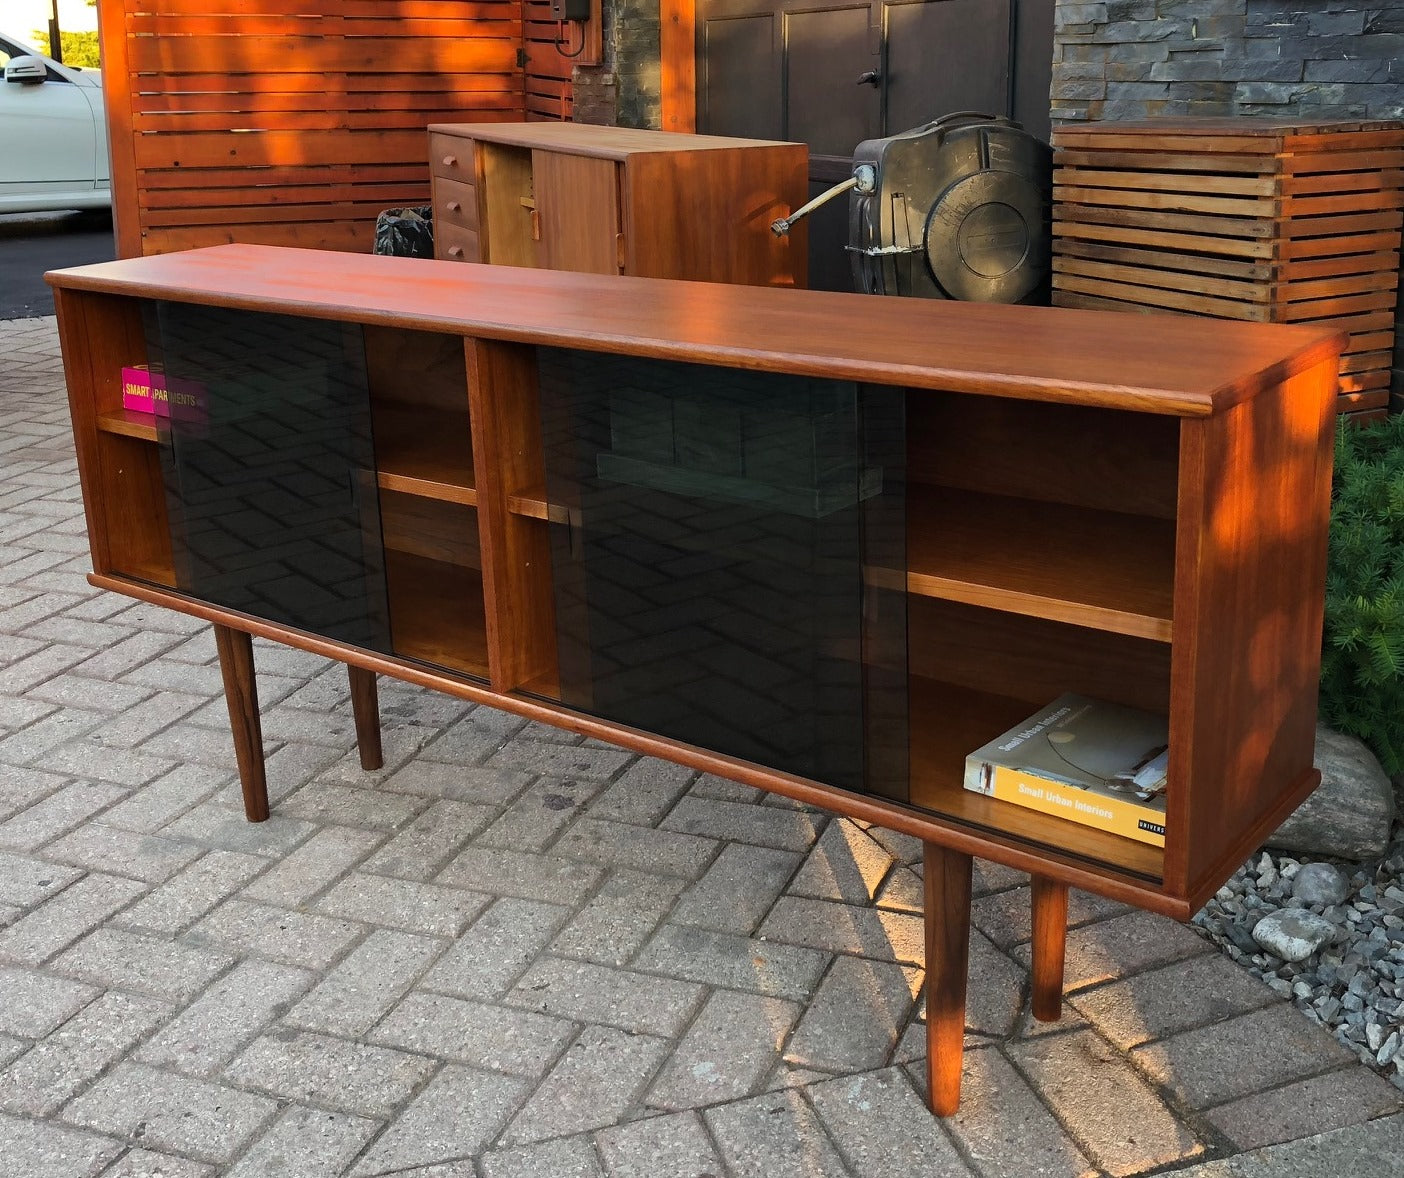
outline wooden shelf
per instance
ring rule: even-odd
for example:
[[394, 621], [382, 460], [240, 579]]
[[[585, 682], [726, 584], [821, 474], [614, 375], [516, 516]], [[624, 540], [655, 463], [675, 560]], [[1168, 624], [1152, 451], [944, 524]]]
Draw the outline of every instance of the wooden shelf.
[[1175, 532], [1174, 521], [914, 484], [907, 489], [908, 592], [1165, 642], [1171, 641]]
[[536, 486], [517, 494], [509, 494], [506, 498], [508, 511], [516, 515], [556, 523], [567, 523], [569, 516], [569, 509], [561, 505], [548, 503], [546, 489], [542, 486]]
[[1033, 714], [1041, 704], [978, 692], [914, 675], [910, 681], [910, 804], [966, 824], [1055, 849], [1145, 877], [1163, 878], [1164, 850], [963, 789], [964, 760], [968, 754]]
[[155, 415], [126, 409], [120, 409], [115, 411], [97, 414], [96, 421], [98, 431], [130, 437], [140, 440], [154, 442], [158, 441], [158, 434]]
[[481, 573], [475, 569], [388, 549], [385, 554], [393, 653], [486, 679], [488, 674], [485, 614]]
[[383, 489], [472, 506], [478, 503], [471, 462], [471, 441], [468, 413], [382, 402], [374, 407], [375, 447], [379, 486]]

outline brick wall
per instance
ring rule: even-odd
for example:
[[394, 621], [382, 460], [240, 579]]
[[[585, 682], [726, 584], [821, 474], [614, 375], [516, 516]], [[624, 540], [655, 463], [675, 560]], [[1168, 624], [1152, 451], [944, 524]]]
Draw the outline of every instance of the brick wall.
[[574, 72], [575, 121], [635, 127], [659, 128], [661, 121], [661, 73], [659, 39], [659, 10], [657, 0], [604, 0], [603, 31], [604, 63], [596, 67], [577, 67]]

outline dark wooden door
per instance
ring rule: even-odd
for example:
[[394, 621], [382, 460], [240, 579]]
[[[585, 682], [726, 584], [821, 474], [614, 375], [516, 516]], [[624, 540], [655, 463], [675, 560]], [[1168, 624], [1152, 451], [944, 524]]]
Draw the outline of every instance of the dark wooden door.
[[[1034, 134], [1048, 135], [1053, 0], [699, 0], [697, 7], [697, 130], [703, 133], [801, 141], [810, 145], [810, 196], [849, 176], [852, 151], [861, 140], [903, 132], [955, 111], [970, 110], [1015, 116]], [[810, 286], [828, 289], [851, 289], [849, 264], [843, 247], [847, 239], [847, 202], [840, 198], [810, 218]]]

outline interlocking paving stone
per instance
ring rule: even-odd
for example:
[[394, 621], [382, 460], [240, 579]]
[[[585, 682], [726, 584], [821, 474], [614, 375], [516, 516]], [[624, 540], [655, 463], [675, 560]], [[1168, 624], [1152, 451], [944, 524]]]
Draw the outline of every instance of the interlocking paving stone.
[[973, 1175], [935, 1119], [923, 1115], [925, 1105], [899, 1070], [892, 1069], [836, 1079], [810, 1087], [808, 1096], [857, 1178], [889, 1178], [894, 1175], [928, 1172], [948, 1178]]
[[443, 995], [412, 993], [368, 1035], [374, 1043], [440, 1056], [470, 1066], [526, 1076], [543, 1075], [578, 1029], [575, 1023], [539, 1013], [461, 1000]]
[[37, 964], [59, 952], [146, 891], [146, 885], [118, 877], [93, 874], [85, 877], [31, 911], [0, 934], [0, 960]]
[[225, 1069], [224, 1077], [231, 1083], [274, 1095], [374, 1117], [387, 1117], [408, 1100], [415, 1090], [433, 1073], [437, 1065], [433, 1060], [391, 1049], [355, 1043], [295, 1029], [281, 1029], [255, 1040]]
[[141, 832], [155, 832], [199, 802], [205, 800], [228, 781], [228, 772], [193, 764], [183, 764], [132, 793], [105, 813], [102, 818], [103, 824]]
[[569, 914], [567, 907], [507, 896], [493, 903], [434, 966], [423, 983], [426, 988], [465, 998], [495, 998], [505, 993], [550, 940]]
[[1336, 1067], [1353, 1059], [1352, 1053], [1321, 1027], [1314, 1024], [1292, 1006], [1281, 1003], [1217, 1023], [1181, 1033], [1134, 1050], [1131, 1057], [1155, 1080], [1171, 1089], [1190, 1107], [1203, 1108]]
[[580, 1022], [594, 1022], [646, 1034], [676, 1037], [698, 1006], [704, 989], [688, 982], [545, 956], [538, 958], [503, 1001], [510, 1004]]
[[161, 830], [164, 835], [227, 850], [277, 857], [285, 855], [309, 836], [315, 829], [312, 824], [274, 814], [263, 822], [249, 823], [240, 812], [206, 800]]
[[968, 1029], [984, 1034], [1002, 1037], [1011, 1034], [1017, 1024], [1024, 1001], [1025, 972], [978, 932], [972, 931], [969, 944], [966, 1023]]
[[588, 895], [603, 874], [598, 867], [553, 857], [469, 846], [457, 855], [436, 878], [437, 882], [499, 896], [509, 896], [569, 905], [578, 904]]
[[[45, 752], [98, 726], [105, 717], [105, 713], [72, 709], [60, 709], [32, 724], [0, 739], [0, 762], [16, 765], [27, 765]], [[63, 775], [45, 773], [36, 769], [31, 771], [40, 775], [46, 780]]]
[[1398, 1178], [1400, 1157], [1404, 1155], [1404, 1115], [1394, 1115], [1347, 1128], [1336, 1130], [1302, 1141], [1267, 1147], [1224, 1160], [1217, 1160], [1193, 1166], [1178, 1173], [1183, 1178], [1322, 1178], [1327, 1175], [1342, 1178]]
[[499, 806], [505, 805], [536, 779], [533, 774], [501, 768], [485, 769], [433, 760], [431, 756], [435, 745], [425, 749], [425, 759], [410, 761], [382, 783], [385, 790], [419, 797], [450, 800]]
[[490, 903], [491, 897], [462, 889], [359, 873], [353, 873], [334, 886], [315, 905], [317, 911], [330, 915], [427, 935], [456, 936]]
[[130, 831], [98, 823], [91, 823], [65, 835], [45, 847], [44, 856], [91, 870], [125, 876], [156, 884], [167, 880], [200, 855], [202, 849], [186, 843], [156, 835]]
[[315, 974], [294, 967], [249, 959], [238, 964], [142, 1046], [135, 1057], [138, 1061], [201, 1077], [213, 1076], [314, 982]]
[[0, 1031], [35, 1039], [47, 1035], [98, 995], [99, 991], [94, 987], [34, 970], [0, 966]]
[[582, 1137], [561, 1139], [489, 1153], [480, 1160], [484, 1178], [606, 1178], [589, 1140]]
[[620, 868], [611, 874], [595, 895], [549, 945], [553, 953], [613, 966], [623, 965], [630, 961], [673, 907], [686, 881], [671, 877], [654, 875]]
[[506, 767], [558, 778], [578, 778], [606, 782], [633, 759], [633, 754], [618, 749], [563, 745], [558, 743], [519, 738], [503, 747], [484, 763], [491, 768]]
[[1179, 1122], [1152, 1089], [1120, 1054], [1090, 1031], [1041, 1038], [1012, 1045], [1009, 1053], [1091, 1161], [1113, 1176], [1129, 1175], [1199, 1156], [1204, 1148], [1191, 1131]]
[[922, 983], [922, 972], [912, 967], [842, 956], [835, 959], [802, 1017], [784, 1052], [790, 1064], [834, 1072], [847, 1071], [861, 1072], [879, 1068], [886, 1064], [911, 1012]]
[[920, 964], [924, 957], [924, 934], [922, 920], [909, 914], [782, 895], [760, 927], [761, 936], [794, 945], [805, 945], [834, 952], [855, 954], [875, 959]]
[[709, 1175], [719, 1178], [723, 1171], [722, 1164], [697, 1114], [692, 1111], [675, 1114], [651, 1117], [602, 1130], [596, 1134], [596, 1143], [610, 1178], [705, 1178]]
[[759, 804], [764, 796], [764, 791], [752, 786], [713, 775], [704, 773], [699, 775], [689, 791], [690, 796], [720, 801]]
[[227, 1174], [225, 1178], [317, 1178], [340, 1173], [382, 1126], [378, 1121], [349, 1114], [299, 1106], [289, 1107]]
[[[450, 1065], [443, 1068], [349, 1172], [355, 1178], [411, 1171], [415, 1167], [428, 1167], [443, 1161], [469, 1158], [481, 1154], [518, 1108], [529, 1089], [527, 1080]], [[462, 1171], [466, 1178], [473, 1178], [471, 1161]]]
[[921, 914], [924, 907], [923, 880], [911, 867], [897, 866], [887, 875], [875, 899], [876, 906], [903, 912]]
[[648, 1094], [648, 1105], [675, 1111], [739, 1099], [750, 1094], [775, 1064], [782, 1045], [802, 1010], [796, 1002], [718, 989], [712, 994], [659, 1074]]
[[428, 880], [441, 870], [458, 851], [491, 820], [496, 811], [490, 806], [441, 799], [436, 801], [363, 863], [363, 870], [405, 879]]
[[1211, 954], [1129, 977], [1074, 995], [1068, 1002], [1122, 1050], [1280, 1002], [1272, 990], [1222, 955]]
[[73, 776], [109, 782], [131, 789], [142, 786], [168, 772], [179, 763], [175, 758], [152, 756], [142, 752], [129, 751], [120, 758], [113, 758], [108, 748], [99, 741], [90, 739], [90, 735], [54, 748], [34, 760], [36, 767]]
[[174, 1007], [152, 999], [113, 992], [101, 996], [0, 1073], [0, 1104], [10, 1111], [40, 1116], [54, 1112], [59, 1106], [167, 1018]]
[[829, 955], [813, 950], [707, 930], [664, 924], [639, 954], [634, 964], [638, 969], [676, 975], [690, 980], [781, 997], [804, 998], [812, 992], [829, 961]]
[[[1065, 956], [1065, 988], [1071, 990], [1212, 952], [1212, 946], [1187, 927], [1166, 917], [1140, 910], [1069, 930]], [[1020, 945], [1014, 951], [1016, 958], [1027, 967], [1031, 957], [1029, 945]]]
[[792, 894], [821, 899], [830, 899], [852, 904], [865, 904], [876, 897], [894, 862], [893, 857], [862, 828], [848, 819], [836, 819], [829, 824], [805, 860], [804, 864], [786, 890]]
[[129, 1140], [139, 1135], [143, 1144], [213, 1162], [229, 1162], [259, 1131], [278, 1109], [273, 1100], [202, 1080], [175, 1075], [145, 1066], [123, 1063], [63, 1109], [63, 1120]]
[[211, 850], [178, 874], [157, 887], [131, 907], [113, 918], [113, 923], [129, 929], [171, 934], [184, 930], [268, 867], [268, 859], [234, 852]]
[[373, 852], [383, 839], [378, 833], [342, 826], [328, 826], [319, 830], [243, 891], [245, 898], [286, 906], [302, 905]]
[[680, 800], [663, 821], [663, 828], [720, 839], [726, 839], [799, 852], [807, 851], [816, 841], [829, 820], [828, 816], [689, 796]]
[[[134, 748], [141, 745], [168, 725], [208, 702], [205, 697], [171, 691], [159, 691], [141, 707], [110, 719], [93, 728], [90, 735], [109, 748]], [[205, 773], [227, 778], [235, 763], [231, 760], [222, 766], [199, 766]], [[184, 762], [182, 767], [189, 767], [194, 763]]]
[[33, 849], [63, 834], [125, 796], [127, 792], [117, 785], [98, 782], [75, 782], [46, 797], [0, 824], [0, 846], [20, 850]]
[[[972, 903], [972, 924], [1001, 948], [1007, 948], [1030, 939], [1032, 935], [1032, 901], [1030, 888], [1026, 885], [975, 899]], [[1069, 888], [1068, 922], [1071, 927], [1132, 911], [1125, 904], [1074, 888]]]
[[1249, 1150], [1324, 1133], [1404, 1110], [1404, 1094], [1378, 1075], [1362, 1068], [1351, 1067], [1249, 1095], [1213, 1109], [1206, 1114], [1208, 1120], [1239, 1149]]
[[41, 1123], [0, 1114], [0, 1174], [5, 1178], [93, 1178], [124, 1148], [121, 1142], [49, 1123]]
[[56, 894], [83, 874], [80, 869], [53, 864], [42, 859], [0, 851], [0, 895], [7, 903], [23, 908], [33, 907]]
[[214, 1167], [171, 1155], [137, 1149], [129, 1152], [102, 1173], [100, 1178], [212, 1178], [215, 1172]]
[[670, 923], [695, 926], [742, 934], [753, 933], [801, 862], [801, 856], [793, 852], [737, 843], [724, 847], [699, 881], [689, 887], [669, 916]]
[[190, 930], [186, 937], [191, 943], [216, 946], [312, 969], [325, 969], [338, 959], [365, 930], [363, 925], [325, 916], [292, 911], [235, 899], [226, 902]]
[[20, 811], [28, 808], [43, 798], [53, 793], [67, 783], [67, 779], [59, 775], [8, 765], [0, 761], [0, 819], [7, 819]]
[[302, 787], [279, 804], [279, 812], [289, 818], [320, 823], [338, 822], [388, 832], [402, 828], [430, 804], [423, 799], [403, 794], [388, 794], [383, 791], [355, 788], [322, 781], [313, 781]]
[[814, 1113], [796, 1091], [783, 1091], [709, 1109], [703, 1115], [734, 1178], [846, 1178], [850, 1174]]
[[547, 847], [560, 832], [578, 817], [584, 804], [601, 789], [601, 783], [574, 779], [543, 778], [520, 794], [476, 840], [479, 846], [494, 846], [517, 850], [540, 851]]
[[588, 812], [594, 818], [650, 826], [656, 825], [687, 790], [696, 775], [695, 771], [680, 765], [646, 757], [632, 765], [588, 805]]
[[597, 863], [694, 879], [702, 874], [719, 849], [719, 843], [714, 839], [584, 817], [578, 820], [561, 836], [552, 849], [552, 855], [571, 857]]
[[983, 1178], [1093, 1178], [1096, 1171], [1018, 1071], [994, 1047], [965, 1052], [960, 1111], [943, 1123]]
[[523, 1144], [613, 1125], [634, 1102], [669, 1051], [668, 1041], [639, 1033], [621, 1031], [611, 1027], [587, 1026], [530, 1096], [503, 1136], [505, 1145]]
[[447, 941], [403, 932], [378, 929], [370, 934], [355, 950], [329, 973], [285, 1016], [288, 1024], [348, 1037], [363, 1035], [390, 1010], [443, 951]]
[[177, 1002], [188, 1001], [232, 964], [233, 959], [223, 952], [110, 928], [99, 928], [76, 944], [53, 963], [53, 968], [69, 976], [105, 986], [147, 994]]

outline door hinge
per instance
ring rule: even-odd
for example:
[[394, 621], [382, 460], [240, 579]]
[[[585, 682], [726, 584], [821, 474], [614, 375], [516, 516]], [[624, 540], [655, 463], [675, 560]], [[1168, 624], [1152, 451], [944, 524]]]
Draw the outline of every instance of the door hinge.
[[516, 49], [516, 64], [517, 68], [524, 68], [528, 65], [529, 59], [527, 51], [523, 48]]

